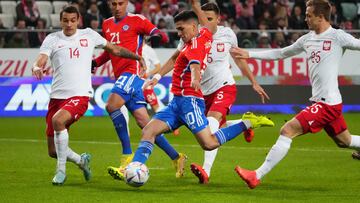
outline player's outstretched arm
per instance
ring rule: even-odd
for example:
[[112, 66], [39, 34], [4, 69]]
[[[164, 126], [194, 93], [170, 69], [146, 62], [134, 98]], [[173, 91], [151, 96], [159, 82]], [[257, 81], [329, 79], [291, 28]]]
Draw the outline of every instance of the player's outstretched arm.
[[145, 89], [150, 86], [155, 86], [162, 77], [164, 75], [165, 75], [173, 69], [174, 67], [175, 62], [177, 58], [180, 53], [179, 49], [178, 51], [177, 49], [173, 54], [160, 69], [153, 77], [150, 81], [148, 81], [144, 84], [143, 89]]
[[254, 91], [258, 93], [261, 99], [262, 103], [264, 103], [267, 101], [265, 100], [270, 100], [270, 98], [263, 88], [259, 85], [251, 71], [246, 61], [247, 60], [242, 59], [234, 58], [233, 57], [234, 61], [244, 76], [246, 76], [250, 81], [254, 90]]
[[117, 46], [112, 44], [108, 42], [104, 48], [104, 50], [105, 50], [114, 55], [125, 58], [133, 59], [139, 61], [140, 65], [142, 69], [140, 75], [144, 74], [146, 70], [146, 66], [143, 58], [140, 56], [123, 47]]
[[210, 23], [209, 22], [207, 18], [201, 8], [200, 1], [198, 0], [190, 0], [191, 5], [193, 10], [198, 17], [200, 24], [204, 27], [208, 28], [210, 32], [214, 34], [216, 32], [217, 26]]
[[39, 54], [39, 55], [35, 62], [34, 62], [32, 70], [32, 74], [39, 80], [41, 80], [43, 77], [43, 73], [45, 72], [45, 68], [48, 58], [49, 57], [45, 54]]
[[232, 47], [230, 50], [230, 54], [231, 54], [233, 58], [238, 58], [242, 59], [251, 58], [261, 59], [270, 60], [277, 60], [285, 58], [296, 55], [304, 51], [303, 45], [304, 41], [304, 40], [307, 36], [305, 35], [301, 37], [296, 41], [296, 42], [289, 46], [285, 47], [281, 49], [274, 49], [263, 51], [250, 51], [250, 52], [244, 49], [237, 47]]

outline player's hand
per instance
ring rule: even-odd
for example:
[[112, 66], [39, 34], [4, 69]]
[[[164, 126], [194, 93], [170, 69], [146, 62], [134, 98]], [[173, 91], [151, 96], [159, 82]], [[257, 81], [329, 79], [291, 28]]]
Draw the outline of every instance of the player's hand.
[[43, 73], [47, 70], [45, 70], [42, 68], [37, 67], [33, 67], [32, 70], [32, 75], [33, 75], [39, 80], [41, 80], [43, 77]]
[[259, 95], [261, 98], [262, 103], [266, 103], [266, 100], [270, 100], [270, 98], [262, 87], [257, 83], [253, 84], [253, 86], [254, 91], [256, 91]]
[[201, 88], [200, 81], [195, 79], [191, 81], [191, 87], [196, 91], [200, 90]]
[[145, 73], [146, 75], [146, 72], [147, 68], [144, 60], [142, 56], [139, 61], [138, 59], [140, 66], [140, 74], [139, 72], [140, 76], [141, 78]]
[[94, 74], [96, 70], [97, 66], [96, 61], [94, 60], [92, 60], [91, 69], [91, 73]]
[[146, 81], [143, 86], [142, 88], [143, 90], [147, 89], [154, 88], [154, 87], [158, 82], [159, 81], [155, 78], [150, 79], [152, 80], [146, 80]]
[[230, 55], [231, 53], [232, 57], [236, 58], [245, 59], [249, 58], [249, 52], [245, 50], [238, 47], [232, 47], [230, 50]]

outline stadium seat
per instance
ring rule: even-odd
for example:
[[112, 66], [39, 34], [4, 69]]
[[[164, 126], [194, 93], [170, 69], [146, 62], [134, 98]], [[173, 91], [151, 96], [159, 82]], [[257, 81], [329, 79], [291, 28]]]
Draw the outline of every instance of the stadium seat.
[[53, 1], [54, 13], [57, 14], [55, 13], [60, 13], [64, 6], [68, 5], [69, 4], [65, 1]]
[[353, 3], [345, 2], [343, 2], [339, 5], [341, 5], [342, 13], [345, 19], [348, 20], [352, 21], [357, 16], [358, 10], [357, 4]]
[[60, 19], [59, 14], [50, 14], [51, 27], [56, 28], [60, 28]]
[[16, 1], [0, 1], [0, 5], [2, 9], [2, 13], [5, 14], [11, 14], [12, 16], [16, 16], [16, 5], [17, 5]]
[[53, 13], [53, 4], [52, 6], [51, 2], [47, 1], [37, 1], [36, 3], [39, 9], [40, 13], [41, 16], [51, 14]]
[[41, 19], [42, 18], [46, 20], [46, 28], [49, 28], [51, 25], [50, 14], [45, 14], [47, 15], [43, 14], [45, 15], [41, 15]]
[[10, 14], [0, 14], [0, 19], [2, 20], [4, 27], [9, 28], [13, 28], [14, 26], [14, 16]]

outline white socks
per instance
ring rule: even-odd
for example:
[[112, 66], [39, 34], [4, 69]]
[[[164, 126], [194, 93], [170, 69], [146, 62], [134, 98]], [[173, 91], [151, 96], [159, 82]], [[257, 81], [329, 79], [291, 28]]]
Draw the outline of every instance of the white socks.
[[260, 179], [268, 173], [269, 173], [272, 168], [276, 165], [285, 157], [287, 153], [290, 148], [292, 141], [292, 139], [282, 135], [280, 135], [277, 141], [272, 147], [265, 159], [264, 163], [256, 170], [256, 175], [257, 179]]
[[249, 120], [246, 120], [238, 119], [236, 120], [232, 120], [226, 121], [226, 125], [229, 126], [240, 123], [241, 122], [243, 122], [247, 128], [248, 130], [251, 126], [251, 124]]
[[60, 170], [65, 173], [66, 171], [66, 164], [68, 152], [68, 142], [69, 138], [68, 133], [66, 128], [65, 130], [61, 131], [55, 131], [54, 138], [54, 142], [57, 155], [57, 171]]
[[75, 152], [73, 151], [72, 150], [72, 149], [68, 147], [67, 150], [67, 160], [72, 162], [80, 166], [82, 164], [81, 161], [81, 156]]
[[241, 121], [242, 123], [242, 119], [237, 119], [239, 120], [228, 120], [226, 121], [226, 125], [229, 126], [240, 123]]
[[[204, 160], [203, 167], [209, 178], [212, 166], [217, 154], [218, 148], [215, 149], [210, 151], [204, 151]], [[219, 128], [219, 123], [215, 118], [211, 117], [207, 117], [209, 124], [209, 128], [210, 126], [211, 133], [215, 133]]]
[[350, 148], [357, 149], [355, 150], [360, 150], [360, 136], [356, 135], [351, 135], [351, 141], [349, 147]]

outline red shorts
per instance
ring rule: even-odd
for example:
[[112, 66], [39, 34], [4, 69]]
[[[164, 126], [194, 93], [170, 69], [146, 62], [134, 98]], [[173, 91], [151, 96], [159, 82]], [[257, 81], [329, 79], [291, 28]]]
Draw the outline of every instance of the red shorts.
[[71, 122], [67, 124], [66, 128], [69, 129], [70, 125], [80, 119], [80, 117], [84, 115], [84, 114], [87, 110], [88, 107], [89, 97], [83, 96], [75, 96], [77, 97], [73, 97], [66, 99], [51, 99], [48, 106], [48, 111], [46, 117], [46, 122], [47, 126], [46, 129], [46, 133], [48, 137], [53, 137], [54, 135], [54, 130], [52, 124], [52, 119], [55, 114], [61, 109], [65, 110], [69, 112], [73, 118]]
[[143, 92], [146, 102], [152, 106], [158, 105], [158, 102], [156, 94], [154, 93], [154, 89], [152, 88], [146, 88], [148, 89], [144, 89]]
[[341, 133], [347, 129], [346, 123], [342, 114], [342, 104], [334, 105], [329, 105], [319, 102], [307, 107], [298, 114], [297, 113], [296, 118], [300, 123], [305, 134], [309, 132], [314, 133], [319, 132], [322, 128], [326, 131], [329, 136], [335, 136]]
[[205, 110], [205, 114], [207, 115], [209, 111], [213, 111], [218, 112], [222, 114], [222, 119], [220, 122], [220, 126], [222, 126], [226, 121], [226, 116], [229, 112], [232, 105], [235, 101], [237, 92], [236, 85], [228, 85], [220, 88], [212, 94], [204, 96], [206, 108]]

